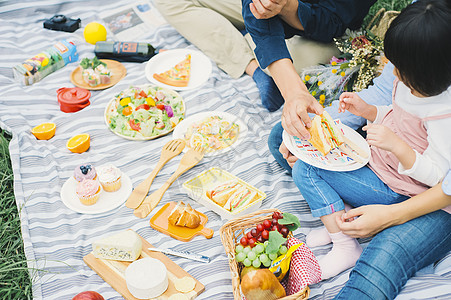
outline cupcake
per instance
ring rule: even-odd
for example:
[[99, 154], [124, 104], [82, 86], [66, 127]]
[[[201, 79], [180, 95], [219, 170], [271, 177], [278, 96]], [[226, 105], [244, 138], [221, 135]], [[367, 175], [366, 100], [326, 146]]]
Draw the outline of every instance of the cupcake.
[[84, 164], [77, 166], [74, 171], [74, 178], [79, 182], [80, 182], [86, 179], [96, 179], [97, 175], [96, 170], [93, 165], [89, 164]]
[[76, 193], [80, 201], [85, 205], [91, 205], [95, 204], [98, 200], [100, 195], [101, 189], [99, 182], [96, 180], [90, 179], [86, 179], [82, 181], [77, 183], [76, 189]]
[[118, 168], [111, 164], [107, 164], [97, 168], [98, 178], [103, 188], [106, 192], [114, 192], [120, 189], [121, 185], [121, 177], [122, 173], [121, 172]]

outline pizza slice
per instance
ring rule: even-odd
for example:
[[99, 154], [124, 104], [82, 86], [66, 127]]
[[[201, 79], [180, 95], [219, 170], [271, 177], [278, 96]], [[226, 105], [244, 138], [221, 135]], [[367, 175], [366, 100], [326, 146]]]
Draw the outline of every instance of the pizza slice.
[[168, 70], [164, 72], [159, 74], [155, 73], [153, 74], [153, 78], [165, 84], [178, 87], [185, 87], [189, 84], [191, 65], [191, 55], [187, 53], [186, 58], [175, 65], [175, 66]]

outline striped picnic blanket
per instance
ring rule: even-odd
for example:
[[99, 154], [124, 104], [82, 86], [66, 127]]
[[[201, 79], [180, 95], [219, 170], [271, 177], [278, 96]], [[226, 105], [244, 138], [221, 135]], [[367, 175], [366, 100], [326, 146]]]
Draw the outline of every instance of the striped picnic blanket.
[[[211, 257], [212, 263], [205, 264], [174, 257], [170, 258], [205, 285], [205, 290], [197, 299], [233, 299], [228, 261], [218, 231], [223, 222], [218, 215], [189, 198], [182, 187], [182, 183], [210, 167], [221, 167], [267, 193], [262, 208], [275, 207], [294, 214], [301, 219], [301, 228], [294, 233], [301, 241], [311, 229], [321, 226], [320, 220], [311, 216], [309, 209], [292, 180], [274, 160], [267, 146], [267, 139], [273, 125], [280, 120], [281, 112], [269, 113], [260, 105], [259, 93], [253, 80], [247, 75], [233, 80], [212, 62], [213, 70], [207, 82], [199, 88], [180, 92], [186, 104], [186, 116], [206, 111], [223, 111], [233, 114], [246, 123], [249, 129], [246, 138], [236, 149], [221, 156], [204, 158], [199, 164], [180, 177], [167, 191], [157, 209], [171, 200], [183, 200], [209, 217], [207, 226], [215, 231], [213, 238], [208, 240], [199, 235], [189, 242], [181, 242], [154, 230], [149, 225], [149, 218], [138, 219], [124, 205], [105, 213], [93, 215], [78, 213], [66, 207], [60, 196], [61, 186], [72, 176], [75, 165], [88, 162], [98, 165], [112, 162], [131, 178], [134, 186], [146, 177], [157, 163], [162, 146], [172, 138], [172, 134], [150, 141], [130, 141], [117, 136], [108, 129], [104, 121], [104, 108], [114, 95], [131, 85], [146, 84], [145, 63], [124, 63], [128, 74], [117, 85], [105, 90], [93, 91], [90, 105], [77, 113], [62, 113], [59, 108], [55, 91], [62, 87], [72, 87], [69, 77], [78, 64], [70, 64], [31, 86], [22, 86], [13, 80], [12, 67], [63, 39], [73, 39], [76, 43], [80, 57], [93, 57], [93, 46], [86, 43], [82, 36], [83, 28], [71, 33], [43, 29], [42, 21], [58, 13], [74, 18], [81, 18], [83, 26], [92, 21], [101, 21], [99, 15], [105, 11], [129, 5], [130, 1], [123, 0], [97, 1], [67, 0], [0, 1], [0, 127], [12, 133], [10, 151], [14, 174], [14, 190], [20, 214], [25, 252], [33, 279], [33, 299], [70, 299], [81, 291], [96, 290], [107, 299], [123, 299], [118, 293], [83, 262], [83, 257], [91, 252], [91, 243], [100, 236], [131, 228], [155, 246], [196, 252]], [[397, 299], [443, 299], [451, 297], [451, 254], [435, 265], [423, 270], [410, 280]], [[139, 41], [148, 42], [159, 48], [172, 49], [181, 48], [196, 49], [167, 24], [143, 33]], [[348, 279], [349, 270], [332, 279], [311, 286], [311, 299], [332, 299]], [[66, 147], [67, 139], [78, 133], [88, 133], [91, 137], [91, 148], [83, 154], [72, 154]], [[56, 135], [48, 141], [37, 140], [30, 132], [31, 128], [44, 122], [53, 122], [57, 124]], [[180, 158], [175, 158], [166, 165], [154, 181], [151, 192], [161, 186], [176, 169]], [[327, 253], [329, 246], [313, 249], [316, 256]]]

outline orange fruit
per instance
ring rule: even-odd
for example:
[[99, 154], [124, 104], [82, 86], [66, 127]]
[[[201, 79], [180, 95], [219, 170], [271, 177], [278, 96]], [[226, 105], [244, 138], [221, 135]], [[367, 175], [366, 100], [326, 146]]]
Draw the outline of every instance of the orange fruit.
[[55, 135], [56, 125], [55, 123], [42, 123], [42, 124], [35, 126], [31, 131], [32, 133], [37, 139], [42, 140], [47, 140], [51, 138]]
[[74, 136], [68, 140], [66, 146], [71, 152], [78, 153], [82, 153], [88, 150], [90, 146], [90, 135], [85, 133], [81, 134], [79, 134]]

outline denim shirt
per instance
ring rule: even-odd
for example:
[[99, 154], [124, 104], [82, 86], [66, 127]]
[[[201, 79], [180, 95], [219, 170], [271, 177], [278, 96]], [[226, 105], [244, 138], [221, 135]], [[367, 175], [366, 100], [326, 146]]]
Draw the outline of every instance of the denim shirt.
[[278, 16], [267, 19], [256, 19], [250, 10], [249, 5], [253, 0], [242, 0], [242, 12], [244, 21], [246, 28], [256, 45], [255, 53], [261, 67], [265, 68], [273, 62], [285, 58], [291, 58], [285, 43], [285, 39], [297, 35], [303, 36], [310, 39], [321, 42], [331, 42], [334, 37], [340, 37], [348, 27], [354, 30], [359, 28], [370, 7], [377, 1], [375, 0], [312, 0], [304, 1], [298, 0], [298, 9], [297, 14], [300, 21], [304, 28], [304, 31], [293, 28], [286, 23]]

